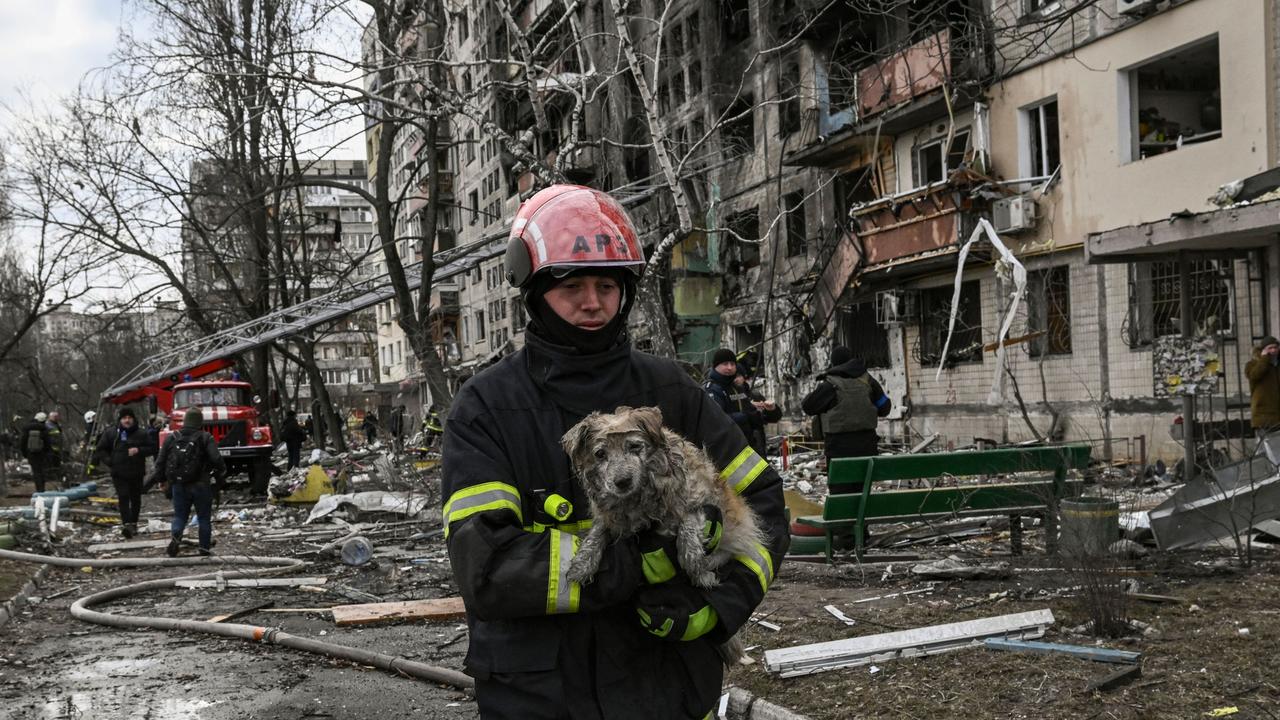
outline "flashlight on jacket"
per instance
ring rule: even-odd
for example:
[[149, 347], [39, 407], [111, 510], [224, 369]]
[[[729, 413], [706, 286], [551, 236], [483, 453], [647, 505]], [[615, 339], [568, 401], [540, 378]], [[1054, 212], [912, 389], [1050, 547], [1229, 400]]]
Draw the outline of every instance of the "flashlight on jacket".
[[546, 514], [558, 522], [564, 522], [573, 512], [573, 504], [559, 494], [552, 494], [547, 496], [543, 503], [543, 509]]

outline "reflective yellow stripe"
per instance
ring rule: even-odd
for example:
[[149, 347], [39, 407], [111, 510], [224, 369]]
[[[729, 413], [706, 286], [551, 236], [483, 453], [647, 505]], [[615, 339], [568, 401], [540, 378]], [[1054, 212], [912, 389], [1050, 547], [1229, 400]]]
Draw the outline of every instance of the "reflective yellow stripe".
[[762, 588], [762, 592], [766, 592], [771, 584], [774, 573], [771, 557], [763, 545], [756, 543], [749, 553], [736, 556], [735, 560], [745, 565], [757, 576]]
[[564, 523], [558, 523], [554, 527], [549, 525], [535, 522], [531, 525], [526, 525], [523, 529], [529, 532], [540, 533], [547, 532], [550, 528], [580, 536], [584, 535], [592, 526], [592, 519], [585, 519], [579, 521]]
[[719, 475], [737, 494], [742, 494], [757, 477], [768, 468], [768, 463], [751, 448], [747, 447], [729, 463]]
[[515, 514], [518, 522], [522, 522], [522, 514], [519, 491], [514, 487], [503, 482], [490, 482], [464, 488], [451, 495], [443, 510], [443, 516], [446, 538], [451, 524], [478, 513], [499, 510], [509, 510]]
[[571, 533], [548, 528], [550, 551], [549, 574], [546, 609], [548, 614], [556, 614], [576, 612], [579, 608], [580, 586], [565, 577], [579, 544], [579, 538]]

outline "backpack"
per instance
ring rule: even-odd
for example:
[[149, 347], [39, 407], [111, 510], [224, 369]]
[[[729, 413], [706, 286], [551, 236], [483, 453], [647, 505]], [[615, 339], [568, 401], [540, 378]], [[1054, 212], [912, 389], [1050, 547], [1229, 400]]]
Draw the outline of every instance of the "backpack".
[[45, 449], [45, 444], [40, 430], [28, 430], [26, 442], [26, 449], [29, 454], [35, 454], [42, 453]]
[[200, 480], [204, 464], [203, 450], [199, 441], [200, 434], [185, 435], [177, 432], [169, 442], [164, 468], [165, 476], [169, 483], [176, 483], [187, 484]]

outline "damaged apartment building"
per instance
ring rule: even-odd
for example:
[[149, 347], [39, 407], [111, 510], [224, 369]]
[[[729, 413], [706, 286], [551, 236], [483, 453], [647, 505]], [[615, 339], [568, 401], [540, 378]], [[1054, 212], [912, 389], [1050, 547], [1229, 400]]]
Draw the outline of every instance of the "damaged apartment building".
[[[963, 4], [909, 3], [893, 18], [832, 14], [820, 27], [896, 51], [874, 56], [857, 70], [856, 95], [843, 97], [817, 83], [822, 137], [789, 155], [787, 160], [835, 173], [837, 219], [849, 224], [820, 271], [811, 318], [863, 356], [903, 412], [890, 431], [904, 441], [937, 433], [948, 445], [1041, 438], [1091, 442], [1104, 457], [1173, 460], [1180, 457], [1181, 417], [1189, 406], [1200, 438], [1216, 442], [1216, 453], [1245, 452], [1249, 395], [1242, 369], [1257, 339], [1277, 329], [1276, 269], [1280, 267], [1274, 211], [1218, 206], [1210, 202], [1220, 186], [1267, 171], [1277, 163], [1274, 4], [1203, 0], [1181, 2], [996, 0], [981, 9]], [[982, 219], [989, 222], [1009, 256], [985, 238], [965, 248]], [[912, 27], [912, 8], [918, 6], [923, 26]], [[1180, 400], [1188, 391], [1197, 398], [1191, 407]]]
[[[1256, 339], [1278, 330], [1280, 253], [1266, 172], [1277, 164], [1274, 4], [1217, 0], [837, 0], [690, 0], [631, 4], [633, 36], [648, 65], [668, 142], [681, 159], [681, 185], [694, 211], [694, 231], [673, 250], [663, 281], [678, 359], [700, 368], [719, 345], [756, 353], [765, 392], [787, 412], [779, 432], [803, 428], [798, 406], [837, 343], [851, 346], [891, 394], [895, 409], [880, 434], [901, 445], [937, 434], [942, 445], [1049, 439], [1088, 441], [1105, 457], [1174, 461], [1183, 423], [1227, 454], [1245, 451], [1249, 393], [1241, 371]], [[536, 81], [552, 130], [536, 134], [523, 64], [480, 61], [512, 54], [512, 35], [494, 5], [478, 1], [451, 3], [450, 41], [457, 47], [454, 83], [500, 126], [549, 161], [573, 132], [582, 140], [562, 167], [568, 180], [609, 190], [629, 206], [650, 246], [672, 230], [675, 214], [635, 86], [617, 66], [609, 3], [576, 4], [572, 23], [562, 23], [565, 5], [549, 0], [510, 4], [513, 21], [531, 40], [572, 29], [592, 42], [554, 41]], [[437, 341], [449, 373], [458, 382], [519, 345], [526, 315], [501, 270], [505, 234], [520, 201], [535, 189], [534, 177], [471, 118], [454, 116], [444, 160], [452, 209], [436, 248], [477, 245], [470, 268], [436, 280]], [[379, 344], [392, 381], [413, 385], [408, 348], [386, 308], [379, 308]], [[595, 88], [580, 113], [558, 83]], [[406, 137], [404, 161], [419, 152]]]

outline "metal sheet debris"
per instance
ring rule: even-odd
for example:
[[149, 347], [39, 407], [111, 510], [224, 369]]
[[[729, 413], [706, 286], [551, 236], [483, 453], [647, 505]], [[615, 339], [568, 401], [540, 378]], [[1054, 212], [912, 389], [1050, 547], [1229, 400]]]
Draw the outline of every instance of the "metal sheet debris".
[[425, 494], [415, 494], [404, 492], [367, 491], [338, 495], [325, 495], [320, 497], [304, 523], [309, 523], [334, 512], [344, 505], [351, 505], [363, 511], [374, 512], [386, 512], [414, 516], [418, 515], [431, 503], [431, 498]]
[[1280, 471], [1266, 456], [1256, 455], [1251, 459], [1214, 469], [1211, 474], [1213, 479], [1200, 479], [1187, 483], [1167, 500], [1149, 512], [1151, 526], [1159, 547], [1165, 550], [1182, 548], [1242, 535], [1258, 522], [1280, 518]]
[[878, 634], [848, 639], [765, 651], [766, 670], [779, 673], [781, 677], [792, 677], [901, 658], [936, 654], [979, 645], [988, 638], [1036, 639], [1043, 636], [1046, 628], [1055, 622], [1051, 610], [1043, 609], [1034, 611]]
[[1120, 663], [1135, 663], [1140, 660], [1142, 652], [1116, 650], [1102, 647], [1015, 640], [1000, 638], [989, 638], [983, 642], [986, 648], [993, 650], [1020, 652], [1039, 654], [1062, 654], [1097, 662]]

